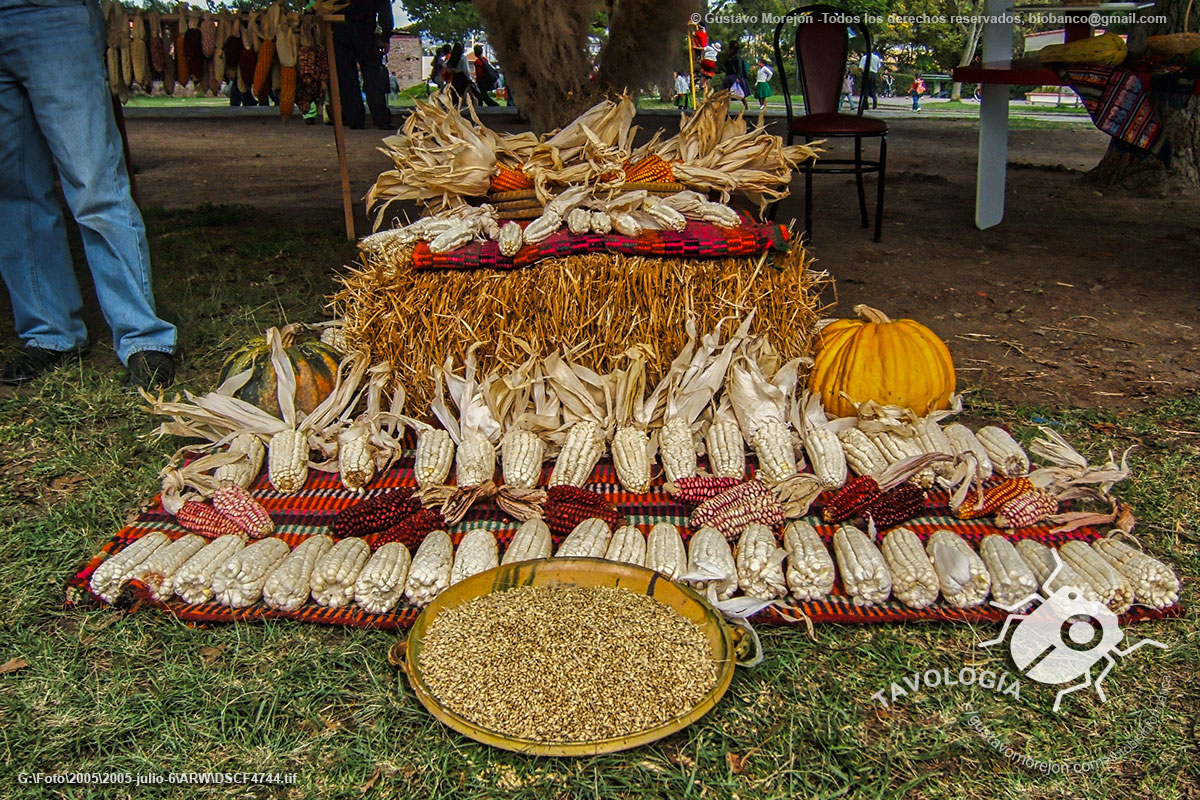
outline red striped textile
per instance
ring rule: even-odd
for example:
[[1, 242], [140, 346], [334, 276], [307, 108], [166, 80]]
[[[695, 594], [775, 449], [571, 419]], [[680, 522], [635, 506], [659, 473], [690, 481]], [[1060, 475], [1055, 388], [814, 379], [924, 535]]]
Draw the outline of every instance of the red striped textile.
[[[313, 471], [301, 491], [287, 495], [272, 490], [264, 475], [250, 488], [253, 495], [268, 509], [277, 525], [276, 535], [293, 547], [312, 534], [325, 533], [334, 514], [368, 496], [397, 487], [414, 485], [412, 453], [374, 481], [365, 496], [343, 488], [336, 474]], [[355, 608], [329, 609], [309, 603], [294, 612], [275, 611], [260, 605], [234, 610], [215, 603], [187, 604], [175, 599], [165, 603], [153, 600], [145, 586], [135, 581], [128, 583], [116, 605], [132, 609], [152, 607], [189, 623], [217, 623], [271, 618], [389, 630], [408, 628], [421, 610], [403, 603], [392, 614], [371, 614]], [[1007, 614], [997, 608], [955, 609], [939, 603], [925, 610], [913, 610], [894, 600], [878, 606], [858, 607], [845, 597], [839, 584], [828, 601], [802, 602], [787, 598], [755, 615], [754, 623], [774, 625], [804, 625], [809, 622], [864, 623], [927, 621], [980, 622], [1002, 621]], [[587, 488], [605, 495], [629, 520], [646, 534], [656, 522], [670, 522], [680, 527], [686, 540], [689, 508], [674, 501], [662, 488], [661, 475], [647, 494], [634, 494], [621, 490], [610, 460], [604, 460], [598, 465]], [[66, 605], [105, 605], [88, 587], [91, 574], [105, 558], [152, 531], [164, 531], [172, 540], [187, 533], [162, 508], [157, 497], [152, 508], [118, 533], [68, 581]], [[1002, 532], [987, 519], [961, 520], [954, 517], [945, 492], [930, 492], [925, 515], [903, 524], [923, 539], [937, 530], [952, 530], [973, 543], [988, 534]], [[491, 500], [478, 503], [450, 533], [456, 545], [467, 530], [480, 528], [492, 531], [503, 546], [508, 543], [519, 524], [506, 517]], [[1086, 527], [1068, 533], [1051, 533], [1052, 524], [1041, 524], [1008, 534], [1012, 538], [1033, 538], [1052, 546], [1070, 539], [1090, 541], [1103, 537], [1101, 530]], [[1184, 612], [1179, 605], [1161, 610], [1134, 608], [1121, 617], [1124, 622], [1180, 616]], [[808, 520], [828, 543], [839, 526], [821, 522], [819, 506], [814, 506]], [[543, 485], [549, 477], [549, 465], [543, 474]]]

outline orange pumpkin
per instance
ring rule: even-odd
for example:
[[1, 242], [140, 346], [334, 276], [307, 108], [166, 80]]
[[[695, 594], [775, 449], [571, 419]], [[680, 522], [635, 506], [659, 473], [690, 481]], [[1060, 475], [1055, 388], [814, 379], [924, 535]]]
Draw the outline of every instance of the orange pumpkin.
[[[296, 378], [296, 408], [299, 413], [309, 413], [333, 391], [341, 358], [333, 347], [317, 340], [297, 342], [297, 335], [303, 327], [293, 323], [280, 329], [280, 339]], [[225, 360], [218, 378], [221, 384], [229, 377], [249, 369], [252, 373], [251, 379], [233, 395], [276, 416], [280, 415], [277, 393], [277, 381], [266, 336], [253, 339], [233, 353]]]
[[929, 328], [911, 319], [892, 320], [883, 312], [865, 305], [853, 307], [858, 319], [841, 319], [827, 325], [819, 334], [814, 349], [814, 364], [809, 377], [809, 390], [820, 395], [827, 413], [835, 418], [856, 415], [855, 405], [867, 401], [910, 408], [922, 417], [931, 411], [947, 408], [955, 387], [955, 373], [952, 359], [946, 346]]

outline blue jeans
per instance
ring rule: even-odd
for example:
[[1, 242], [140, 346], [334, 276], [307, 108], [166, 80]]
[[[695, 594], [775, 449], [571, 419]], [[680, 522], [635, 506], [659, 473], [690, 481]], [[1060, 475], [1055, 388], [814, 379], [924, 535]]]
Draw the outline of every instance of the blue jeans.
[[80, 290], [73, 270], [62, 212], [55, 190], [56, 170], [69, 208], [77, 222], [101, 309], [113, 334], [115, 351], [122, 362], [141, 349], [174, 352], [176, 328], [157, 316], [152, 292], [148, 247], [143, 220], [131, 197], [129, 180], [105, 78], [103, 26], [95, 0], [0, 0], [0, 269], [12, 300], [17, 334], [29, 346], [61, 351], [80, 347], [87, 341]]

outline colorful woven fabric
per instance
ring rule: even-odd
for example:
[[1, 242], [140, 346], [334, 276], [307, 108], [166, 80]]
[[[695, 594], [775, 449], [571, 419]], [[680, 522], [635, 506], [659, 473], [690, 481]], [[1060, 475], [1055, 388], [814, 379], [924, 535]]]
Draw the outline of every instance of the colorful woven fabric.
[[447, 253], [433, 254], [426, 243], [419, 243], [413, 251], [412, 264], [413, 269], [511, 269], [529, 266], [543, 259], [601, 252], [613, 252], [647, 257], [709, 259], [755, 256], [770, 251], [785, 252], [789, 246], [790, 234], [785, 226], [755, 223], [747, 216], [741, 227], [728, 229], [697, 221], [689, 221], [684, 231], [649, 231], [638, 237], [630, 237], [617, 234], [572, 234], [564, 228], [537, 245], [526, 245], [513, 257], [503, 256], [496, 241], [474, 242]]
[[[130, 582], [119, 604], [135, 608], [154, 607], [188, 622], [211, 623], [277, 618], [381, 629], [404, 629], [413, 623], [421, 610], [402, 603], [393, 614], [371, 614], [355, 608], [327, 609], [310, 602], [294, 612], [275, 611], [260, 605], [235, 611], [215, 603], [187, 604], [177, 600], [165, 603], [154, 601], [143, 584]], [[835, 596], [820, 602], [800, 602], [788, 598], [754, 616], [756, 624], [797, 625], [813, 622], [863, 623], [931, 620], [977, 622], [1004, 620], [1006, 614], [993, 606], [962, 610], [938, 604], [928, 609], [916, 611], [894, 601], [871, 607], [855, 606], [835, 587]], [[274, 491], [262, 476], [252, 488], [252, 493], [268, 509], [276, 523], [278, 536], [294, 547], [310, 535], [325, 533], [334, 514], [364, 497], [341, 487], [337, 475], [313, 471], [301, 492], [285, 495]], [[670, 522], [682, 528], [686, 540], [689, 509], [673, 500], [662, 488], [660, 476], [647, 494], [632, 494], [621, 490], [610, 460], [600, 464], [587, 488], [604, 494], [630, 522], [646, 532], [657, 522]], [[68, 582], [67, 604], [103, 604], [88, 588], [91, 574], [106, 557], [152, 531], [164, 531], [173, 539], [186, 533], [158, 503], [119, 533]], [[923, 539], [937, 530], [950, 529], [972, 542], [999, 530], [986, 520], [957, 520], [949, 507], [947, 494], [932, 492], [925, 515], [904, 524]], [[519, 524], [507, 518], [491, 500], [474, 506], [451, 533], [456, 546], [466, 531], [478, 528], [493, 531], [504, 549]], [[1018, 531], [1012, 538], [1033, 538], [1052, 546], [1070, 539], [1093, 540], [1104, 535], [1094, 527], [1066, 533], [1050, 533], [1052, 525], [1044, 524]], [[367, 496], [400, 486], [415, 486], [411, 455], [373, 482]], [[1181, 606], [1160, 611], [1135, 607], [1121, 619], [1126, 622], [1181, 615]], [[818, 506], [807, 519], [829, 544], [838, 526], [822, 523]], [[550, 476], [547, 466], [542, 483]]]

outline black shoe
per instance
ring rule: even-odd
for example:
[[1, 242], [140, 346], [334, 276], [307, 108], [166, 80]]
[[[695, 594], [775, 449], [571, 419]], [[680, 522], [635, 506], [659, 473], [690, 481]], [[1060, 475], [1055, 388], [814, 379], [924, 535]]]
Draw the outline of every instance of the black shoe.
[[28, 346], [23, 349], [21, 353], [4, 366], [0, 380], [3, 384], [18, 385], [28, 382], [49, 371], [70, 358], [82, 354], [82, 348], [61, 351], [46, 349], [34, 346]]
[[174, 382], [175, 370], [174, 359], [171, 354], [152, 350], [145, 350], [132, 353], [127, 363], [128, 373], [124, 381], [125, 386], [150, 390], [164, 388]]

